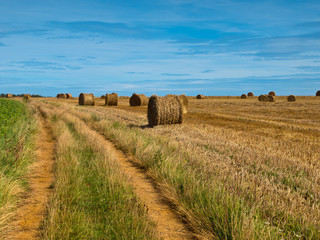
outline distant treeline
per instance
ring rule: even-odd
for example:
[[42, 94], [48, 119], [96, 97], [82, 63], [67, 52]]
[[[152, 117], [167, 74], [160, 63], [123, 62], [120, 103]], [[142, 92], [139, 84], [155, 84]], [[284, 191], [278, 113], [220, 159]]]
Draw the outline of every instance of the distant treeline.
[[[40, 97], [44, 97], [44, 96], [36, 94], [31, 94], [31, 97], [34, 98]], [[13, 97], [23, 97], [23, 94], [12, 94]], [[6, 96], [6, 94], [2, 93], [0, 96], [0, 97], [5, 98]]]

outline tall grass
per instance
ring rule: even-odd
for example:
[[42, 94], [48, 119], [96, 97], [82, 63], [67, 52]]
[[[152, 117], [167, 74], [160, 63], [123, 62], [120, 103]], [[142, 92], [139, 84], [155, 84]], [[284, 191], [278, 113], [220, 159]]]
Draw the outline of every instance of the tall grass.
[[96, 132], [89, 130], [84, 123], [61, 111], [51, 110], [45, 106], [42, 106], [42, 111], [44, 111], [46, 116], [50, 118], [53, 123], [55, 136], [57, 140], [56, 173], [56, 178], [54, 186], [54, 192], [49, 205], [47, 218], [43, 224], [43, 232], [42, 237], [45, 239], [157, 239], [154, 229], [154, 225], [148, 220], [146, 210], [137, 198], [123, 173], [119, 170], [119, 166], [115, 157], [110, 150], [106, 148], [97, 136]]
[[0, 99], [0, 231], [3, 237], [10, 229], [10, 225], [7, 224], [13, 216], [18, 203], [20, 194], [27, 189], [28, 184], [26, 176], [28, 169], [28, 167], [34, 159], [34, 149], [35, 151], [34, 141], [36, 134], [36, 121], [32, 113], [27, 109], [26, 105], [17, 101], [2, 99]]

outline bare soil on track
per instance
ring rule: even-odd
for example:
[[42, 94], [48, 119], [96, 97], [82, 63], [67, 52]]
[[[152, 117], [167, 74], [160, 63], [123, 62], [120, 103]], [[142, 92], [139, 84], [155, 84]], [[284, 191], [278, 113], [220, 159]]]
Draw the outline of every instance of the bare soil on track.
[[5, 239], [29, 239], [40, 239], [39, 233], [41, 222], [45, 215], [49, 196], [52, 191], [51, 187], [54, 177], [53, 169], [54, 165], [55, 140], [53, 137], [51, 127], [45, 118], [39, 112], [39, 137], [36, 142], [37, 152], [36, 151], [37, 158], [30, 168], [29, 183], [29, 188], [22, 198], [22, 200], [18, 209], [13, 223], [14, 229]]
[[102, 142], [114, 153], [118, 160], [120, 166], [129, 179], [130, 184], [134, 187], [135, 192], [147, 209], [149, 217], [156, 225], [156, 229], [160, 237], [165, 240], [180, 239], [187, 240], [196, 239], [196, 238], [188, 226], [175, 210], [172, 202], [165, 197], [155, 180], [150, 177], [145, 169], [133, 158], [127, 155], [122, 151], [116, 148], [113, 142], [110, 141], [100, 134]]

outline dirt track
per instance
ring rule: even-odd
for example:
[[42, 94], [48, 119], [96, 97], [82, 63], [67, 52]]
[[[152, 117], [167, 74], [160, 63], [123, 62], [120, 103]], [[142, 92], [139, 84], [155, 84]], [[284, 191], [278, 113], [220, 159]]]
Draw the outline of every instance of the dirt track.
[[37, 150], [36, 155], [37, 155], [36, 162], [33, 163], [29, 171], [29, 188], [23, 197], [19, 207], [14, 221], [12, 224], [14, 226], [14, 230], [10, 232], [6, 239], [39, 239], [39, 228], [45, 214], [49, 196], [52, 191], [51, 187], [54, 177], [53, 171], [54, 159], [55, 141], [52, 135], [51, 128], [49, 124], [39, 111], [39, 137], [36, 143]]
[[183, 223], [182, 219], [179, 218], [179, 216], [170, 205], [170, 202], [163, 196], [162, 192], [158, 188], [154, 180], [149, 177], [147, 173], [144, 169], [140, 167], [138, 163], [129, 157], [124, 154], [121, 150], [116, 149], [113, 143], [101, 136], [101, 138], [105, 145], [109, 146], [110, 148], [115, 154], [122, 168], [130, 180], [130, 182], [133, 186], [137, 195], [145, 205], [148, 210], [148, 214], [151, 220], [156, 224], [156, 228], [158, 233], [162, 239], [194, 239], [192, 232], [188, 230], [187, 225]]

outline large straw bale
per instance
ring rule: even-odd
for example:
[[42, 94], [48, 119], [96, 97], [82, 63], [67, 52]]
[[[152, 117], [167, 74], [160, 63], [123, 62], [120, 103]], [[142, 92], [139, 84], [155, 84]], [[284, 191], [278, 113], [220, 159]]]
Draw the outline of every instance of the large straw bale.
[[260, 95], [258, 98], [259, 101], [264, 102], [269, 102], [269, 100], [268, 95]]
[[106, 94], [105, 103], [106, 106], [117, 106], [118, 104], [118, 95], [117, 93], [114, 93], [110, 94]]
[[182, 110], [183, 114], [186, 114], [188, 111], [188, 100], [186, 96], [187, 95], [181, 94], [183, 95], [178, 96], [181, 104], [182, 106]]
[[6, 98], [12, 98], [13, 96], [13, 95], [8, 93], [7, 95], [6, 93]]
[[270, 96], [276, 96], [276, 93], [273, 91], [271, 91], [267, 94]]
[[159, 97], [155, 95], [154, 95], [150, 97], [148, 104], [148, 121], [150, 126], [164, 125], [169, 124], [181, 124], [183, 119], [183, 114], [182, 105], [178, 97]]
[[79, 98], [79, 105], [87, 105], [94, 106], [95, 104], [95, 99], [94, 94], [90, 93], [91, 94], [80, 93]]
[[69, 93], [64, 94], [66, 95], [66, 98], [72, 98], [72, 95]]
[[241, 97], [241, 99], [246, 99], [248, 96], [246, 94], [242, 94]]
[[318, 92], [317, 90], [316, 96], [320, 96], [320, 89]]
[[168, 94], [168, 95], [165, 96], [168, 97], [177, 97], [180, 102], [182, 106], [182, 110], [183, 114], [186, 114], [188, 111], [188, 100], [185, 94], [179, 95]]
[[294, 95], [290, 95], [289, 97], [288, 95], [287, 101], [292, 102], [296, 101], [296, 97]]
[[205, 98], [204, 95], [198, 94], [196, 97], [196, 99], [204, 99]]
[[139, 94], [133, 93], [129, 100], [130, 106], [145, 106], [147, 105], [148, 101], [147, 97], [143, 94]]
[[105, 99], [106, 97], [106, 95], [102, 95], [101, 98], [101, 99]]
[[250, 92], [246, 95], [249, 97], [253, 97], [254, 96], [253, 92]]
[[275, 96], [269, 95], [268, 96], [269, 102], [275, 102]]

